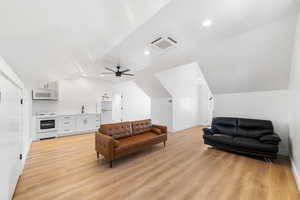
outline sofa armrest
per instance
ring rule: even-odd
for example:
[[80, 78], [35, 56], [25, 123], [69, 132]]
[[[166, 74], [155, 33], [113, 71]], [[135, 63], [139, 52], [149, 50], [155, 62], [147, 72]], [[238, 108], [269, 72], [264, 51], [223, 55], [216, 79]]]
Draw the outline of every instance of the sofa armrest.
[[259, 138], [260, 142], [270, 144], [278, 144], [281, 140], [281, 139], [278, 134], [274, 133], [272, 134], [265, 135]]
[[161, 134], [167, 134], [167, 126], [158, 125], [154, 125], [153, 123], [152, 128], [156, 128], [161, 130]]
[[95, 150], [103, 155], [106, 159], [110, 161], [113, 160], [114, 154], [114, 148], [119, 146], [120, 144], [121, 143], [110, 136], [104, 134], [100, 132], [99, 132], [95, 134]]
[[214, 135], [215, 133], [213, 129], [209, 128], [203, 128], [203, 131], [205, 135]]

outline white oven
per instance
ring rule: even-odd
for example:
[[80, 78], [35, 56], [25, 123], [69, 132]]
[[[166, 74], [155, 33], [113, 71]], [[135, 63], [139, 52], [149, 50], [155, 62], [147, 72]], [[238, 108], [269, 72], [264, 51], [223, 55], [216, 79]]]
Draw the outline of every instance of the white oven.
[[50, 117], [42, 116], [44, 117], [37, 116], [36, 119], [36, 126], [37, 133], [44, 133], [51, 132], [55, 132], [57, 131], [57, 127], [58, 125], [56, 116], [48, 116]]

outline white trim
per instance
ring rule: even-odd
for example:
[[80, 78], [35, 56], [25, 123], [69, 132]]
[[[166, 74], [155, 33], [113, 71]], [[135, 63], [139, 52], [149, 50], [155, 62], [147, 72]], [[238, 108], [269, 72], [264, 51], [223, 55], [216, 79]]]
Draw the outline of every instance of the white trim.
[[31, 148], [32, 141], [31, 138], [29, 144], [27, 144], [27, 147], [24, 155], [23, 156], [22, 161], [21, 172], [20, 176], [22, 174], [26, 163], [27, 157], [29, 153]]
[[297, 169], [292, 158], [291, 160], [290, 158], [291, 166], [294, 177], [298, 190], [299, 193], [300, 191], [300, 177], [297, 171]]

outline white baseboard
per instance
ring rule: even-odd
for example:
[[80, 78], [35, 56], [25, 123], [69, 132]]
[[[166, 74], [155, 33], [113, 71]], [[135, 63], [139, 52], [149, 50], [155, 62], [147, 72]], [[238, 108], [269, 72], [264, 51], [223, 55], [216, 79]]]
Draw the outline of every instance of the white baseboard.
[[297, 169], [294, 163], [293, 159], [290, 159], [291, 164], [292, 168], [292, 171], [297, 185], [298, 191], [299, 193], [300, 191], [300, 177], [298, 173]]

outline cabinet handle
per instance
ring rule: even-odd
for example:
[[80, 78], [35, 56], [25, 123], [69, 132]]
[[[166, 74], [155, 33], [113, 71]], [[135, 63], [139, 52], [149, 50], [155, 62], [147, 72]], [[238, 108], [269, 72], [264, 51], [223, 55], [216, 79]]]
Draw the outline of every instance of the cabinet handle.
[[64, 124], [70, 124], [70, 122], [64, 122]]

